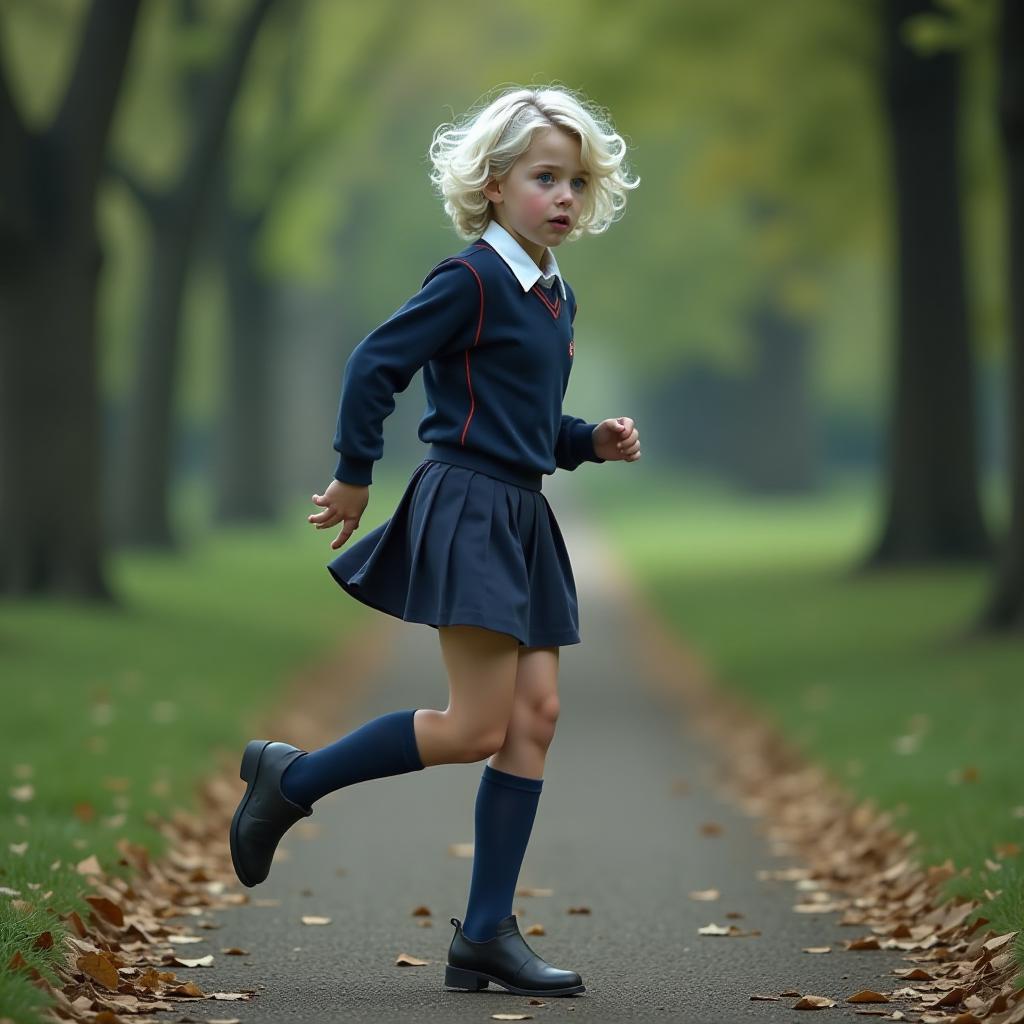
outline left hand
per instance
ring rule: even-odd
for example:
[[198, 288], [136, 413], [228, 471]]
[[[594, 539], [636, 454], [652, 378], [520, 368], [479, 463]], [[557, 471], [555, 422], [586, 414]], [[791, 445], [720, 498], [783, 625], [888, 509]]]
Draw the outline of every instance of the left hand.
[[595, 428], [593, 432], [594, 449], [597, 456], [608, 461], [622, 460], [631, 462], [639, 460], [641, 456], [639, 435], [634, 425], [634, 420], [628, 417], [620, 417], [601, 421]]

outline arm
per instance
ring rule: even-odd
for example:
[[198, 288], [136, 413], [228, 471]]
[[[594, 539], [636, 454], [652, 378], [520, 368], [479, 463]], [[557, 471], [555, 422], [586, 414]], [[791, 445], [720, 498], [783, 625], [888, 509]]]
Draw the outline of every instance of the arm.
[[607, 461], [596, 455], [594, 448], [593, 433], [599, 423], [589, 423], [581, 418], [563, 414], [555, 448], [556, 468], [574, 470], [585, 461], [600, 463]]
[[420, 290], [358, 344], [346, 362], [333, 447], [340, 456], [334, 479], [351, 484], [368, 485], [372, 482], [373, 462], [383, 455], [383, 421], [395, 408], [394, 394], [404, 391], [417, 371], [433, 356], [458, 352], [473, 345], [479, 337], [483, 312], [482, 284], [475, 271], [456, 259], [443, 262], [426, 277]]

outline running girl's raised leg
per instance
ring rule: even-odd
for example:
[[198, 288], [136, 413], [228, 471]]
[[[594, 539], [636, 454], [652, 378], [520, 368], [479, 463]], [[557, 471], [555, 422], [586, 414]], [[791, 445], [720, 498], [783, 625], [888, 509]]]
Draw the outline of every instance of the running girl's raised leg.
[[440, 644], [449, 679], [449, 703], [444, 711], [425, 708], [417, 710], [415, 720], [417, 746], [424, 765], [479, 761], [493, 754], [504, 742], [513, 703], [519, 648], [517, 639], [511, 635], [471, 625], [439, 626]]
[[450, 681], [450, 700], [446, 711], [411, 708], [390, 712], [372, 719], [331, 744], [298, 757], [284, 771], [280, 788], [287, 798], [306, 808], [328, 793], [361, 781], [419, 770], [434, 764], [478, 761], [491, 755], [503, 744], [515, 686], [517, 640], [513, 636], [478, 627], [461, 625], [440, 628], [442, 649]]
[[558, 648], [523, 648], [519, 650], [512, 710], [504, 741], [483, 769], [475, 806], [475, 847], [471, 882], [463, 934], [474, 941], [485, 941], [495, 936], [498, 924], [512, 913], [512, 901], [524, 854], [528, 844], [543, 784], [544, 759], [554, 733], [559, 710], [557, 688]]

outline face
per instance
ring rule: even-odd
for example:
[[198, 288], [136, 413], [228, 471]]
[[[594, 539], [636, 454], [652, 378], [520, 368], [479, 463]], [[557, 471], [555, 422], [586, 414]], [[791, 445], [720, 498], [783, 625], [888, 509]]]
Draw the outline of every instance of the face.
[[[579, 138], [570, 133], [551, 126], [536, 131], [531, 146], [513, 165], [503, 179], [490, 179], [482, 192], [493, 203], [493, 216], [522, 246], [541, 267], [547, 246], [558, 246], [578, 222], [589, 183], [589, 174], [581, 166]], [[568, 217], [568, 227], [562, 228], [551, 223], [552, 218]]]

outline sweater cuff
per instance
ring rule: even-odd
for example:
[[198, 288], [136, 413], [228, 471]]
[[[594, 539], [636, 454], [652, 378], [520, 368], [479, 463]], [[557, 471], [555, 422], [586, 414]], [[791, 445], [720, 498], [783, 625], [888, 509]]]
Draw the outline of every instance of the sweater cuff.
[[363, 458], [341, 454], [334, 477], [341, 482], [362, 486], [369, 486], [372, 482], [372, 475], [373, 459]]
[[578, 462], [588, 461], [603, 464], [606, 460], [597, 456], [595, 452], [593, 434], [599, 423], [580, 423], [573, 425], [570, 429], [570, 446], [574, 456]]

